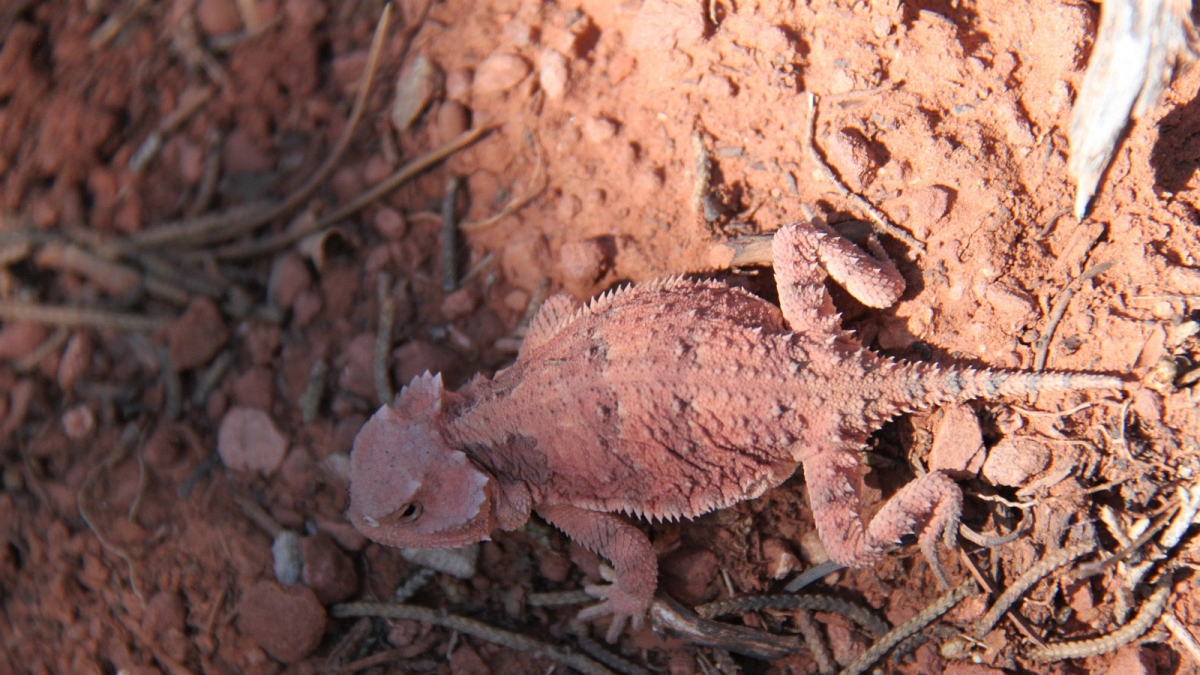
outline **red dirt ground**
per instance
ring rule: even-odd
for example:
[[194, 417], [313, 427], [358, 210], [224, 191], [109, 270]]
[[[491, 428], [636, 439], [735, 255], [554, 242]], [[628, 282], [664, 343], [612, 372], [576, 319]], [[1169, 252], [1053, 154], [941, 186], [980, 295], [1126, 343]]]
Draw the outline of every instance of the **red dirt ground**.
[[[167, 329], [138, 334], [96, 327], [59, 331], [8, 318], [0, 331], [0, 540], [0, 673], [315, 673], [388, 648], [404, 652], [375, 672], [546, 673], [551, 663], [423, 623], [326, 619], [320, 607], [349, 598], [387, 600], [420, 567], [356, 534], [346, 522], [345, 456], [357, 430], [378, 403], [373, 369], [380, 272], [391, 274], [396, 323], [389, 362], [395, 385], [427, 369], [443, 371], [450, 387], [508, 364], [529, 304], [557, 289], [585, 298], [621, 282], [710, 270], [710, 247], [731, 237], [768, 232], [809, 210], [838, 225], [866, 216], [819, 170], [809, 149], [809, 91], [818, 95], [815, 143], [846, 184], [924, 245], [924, 251], [884, 236], [910, 287], [895, 308], [870, 312], [835, 289], [835, 302], [867, 345], [898, 357], [1030, 370], [1055, 302], [1074, 279], [1110, 260], [1118, 264], [1076, 288], [1049, 346], [1046, 368], [1124, 373], [1152, 384], [1133, 395], [1056, 395], [905, 416], [874, 436], [863, 493], [867, 512], [922, 467], [961, 465], [969, 526], [1004, 533], [1026, 518], [1025, 535], [990, 552], [962, 544], [993, 582], [1003, 587], [1082, 526], [1096, 525], [1103, 559], [1123, 546], [1100, 521], [1102, 506], [1128, 524], [1158, 515], [1197, 474], [1196, 299], [1200, 294], [1199, 68], [1181, 77], [1121, 145], [1085, 223], [1072, 218], [1065, 131], [1099, 11], [1077, 1], [876, 2], [760, 0], [399, 1], [365, 113], [335, 171], [303, 205], [315, 217], [349, 201], [409, 160], [475, 126], [493, 127], [482, 139], [340, 222], [333, 235], [279, 252], [220, 262], [213, 247], [155, 249], [185, 277], [155, 291], [152, 258], [118, 245], [163, 223], [291, 194], [319, 167], [346, 128], [382, 3], [315, 0], [18, 1], [0, 7], [0, 255], [4, 298], [173, 318]], [[662, 556], [663, 587], [686, 604], [764, 591], [821, 557], [799, 477], [758, 500], [687, 523], [645, 526]], [[595, 565], [537, 521], [482, 546], [478, 573], [465, 581], [440, 572], [411, 601], [567, 645], [574, 608], [526, 607], [528, 593], [577, 589]], [[1197, 672], [1194, 656], [1159, 623], [1138, 646], [1049, 667], [1026, 659], [1030, 642], [1006, 621], [982, 639], [975, 662], [944, 660], [938, 645], [973, 625], [989, 604], [979, 595], [952, 610], [913, 653], [879, 663], [884, 672]], [[1125, 564], [1080, 582], [1059, 571], [1034, 587], [1014, 610], [1047, 642], [1090, 638], [1118, 627]], [[931, 574], [910, 546], [874, 566], [824, 580], [893, 624], [908, 619], [940, 594]], [[677, 675], [711, 671], [721, 654], [643, 632], [613, 649], [641, 667]], [[444, 291], [440, 207], [451, 175], [463, 178], [457, 292]], [[1195, 545], [1188, 537], [1169, 557], [1181, 566], [1166, 611], [1195, 634], [1200, 628], [1200, 596], [1191, 589]], [[436, 66], [412, 126], [397, 130], [391, 115], [399, 74], [422, 55]], [[305, 571], [297, 586], [277, 586], [271, 546], [279, 527], [304, 534]], [[816, 624], [843, 666], [874, 639], [839, 615], [816, 612]], [[211, 87], [212, 97], [163, 135], [162, 150], [138, 173], [129, 160], [161, 122]], [[770, 664], [735, 656], [744, 673], [818, 673], [816, 660], [805, 650]], [[792, 612], [740, 614], [732, 622], [795, 633]], [[304, 419], [305, 393], [318, 360], [328, 364], [314, 418]], [[721, 275], [769, 295], [769, 272]], [[707, 186], [697, 176], [699, 146], [713, 165]], [[63, 250], [69, 242], [95, 255], [84, 265]], [[229, 370], [203, 390], [214, 357]], [[102, 41], [104, 22], [124, 18]]]

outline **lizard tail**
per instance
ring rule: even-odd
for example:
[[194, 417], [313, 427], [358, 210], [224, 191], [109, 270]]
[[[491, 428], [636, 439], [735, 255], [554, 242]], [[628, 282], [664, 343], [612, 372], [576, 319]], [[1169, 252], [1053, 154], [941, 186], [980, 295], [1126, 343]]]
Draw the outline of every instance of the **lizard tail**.
[[1093, 373], [1049, 372], [1019, 372], [955, 367], [947, 368], [924, 364], [913, 364], [902, 369], [903, 395], [912, 403], [905, 407], [927, 408], [950, 402], [961, 402], [976, 398], [993, 398], [1056, 391], [1069, 391], [1103, 389], [1125, 390], [1131, 383], [1122, 377]]

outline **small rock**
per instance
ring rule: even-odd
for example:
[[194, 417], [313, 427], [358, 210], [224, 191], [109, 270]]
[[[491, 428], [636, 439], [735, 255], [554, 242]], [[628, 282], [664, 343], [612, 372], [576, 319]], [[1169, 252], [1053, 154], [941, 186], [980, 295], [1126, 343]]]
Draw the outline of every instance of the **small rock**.
[[938, 185], [919, 188], [906, 195], [910, 206], [912, 210], [911, 217], [928, 225], [940, 220], [949, 212], [951, 192], [949, 188]]
[[291, 530], [284, 529], [277, 534], [271, 548], [273, 560], [273, 571], [278, 582], [287, 585], [293, 585], [299, 582], [303, 567], [303, 557], [300, 547], [300, 538], [298, 534]]
[[287, 440], [277, 429], [268, 414], [259, 409], [243, 407], [233, 407], [223, 417], [218, 433], [218, 452], [225, 466], [236, 471], [257, 471], [268, 476], [280, 467], [287, 449]]
[[328, 13], [328, 9], [325, 3], [320, 0], [286, 0], [283, 4], [283, 12], [288, 23], [306, 31], [316, 26], [325, 20]]
[[633, 70], [636, 64], [635, 58], [631, 55], [625, 53], [621, 53], [614, 57], [609, 63], [605, 71], [607, 77], [613, 86], [620, 84]]
[[195, 16], [201, 30], [207, 37], [219, 36], [234, 33], [241, 29], [242, 23], [241, 17], [234, 0], [199, 0], [195, 7]]
[[456, 101], [465, 105], [468, 103], [472, 88], [474, 75], [470, 69], [456, 69], [447, 75], [445, 86], [445, 95], [448, 100]]
[[582, 288], [597, 282], [608, 270], [610, 264], [608, 255], [601, 243], [593, 238], [588, 240], [564, 243], [560, 250], [558, 266], [561, 271], [565, 281], [568, 285]]
[[1164, 412], [1164, 404], [1163, 397], [1156, 391], [1146, 388], [1141, 388], [1133, 393], [1131, 408], [1139, 419], [1152, 425], [1162, 424]]
[[331, 65], [331, 76], [336, 85], [345, 91], [351, 91], [351, 87], [356, 87], [361, 80], [366, 68], [370, 53], [365, 49], [357, 49], [334, 56]]
[[268, 296], [277, 307], [290, 308], [299, 293], [310, 288], [313, 282], [312, 276], [302, 256], [294, 251], [289, 251], [274, 260], [268, 283]]
[[983, 664], [978, 664], [965, 661], [956, 661], [947, 665], [943, 675], [1006, 675], [1006, 671], [988, 666]]
[[988, 451], [988, 455], [981, 472], [983, 477], [994, 485], [1017, 487], [1024, 485], [1032, 477], [1044, 470], [1049, 464], [1050, 454], [1046, 447], [1036, 440], [1026, 437], [1006, 437]]
[[462, 288], [447, 295], [442, 301], [440, 309], [441, 313], [446, 320], [451, 321], [471, 314], [477, 306], [477, 302], [470, 288]]
[[878, 169], [878, 162], [869, 139], [859, 130], [851, 127], [846, 127], [835, 133], [831, 134], [826, 143], [829, 161], [835, 167], [842, 178], [853, 191], [860, 191], [873, 180]]
[[354, 563], [332, 538], [322, 533], [300, 539], [300, 550], [303, 561], [302, 582], [313, 589], [322, 604], [327, 605], [346, 600], [354, 596], [359, 590], [359, 576]]
[[547, 551], [540, 551], [538, 555], [538, 567], [540, 575], [548, 580], [557, 583], [562, 583], [569, 577], [571, 562], [567, 556], [560, 554]]
[[403, 239], [407, 231], [407, 224], [402, 214], [398, 211], [389, 207], [383, 207], [375, 215], [372, 222], [376, 230], [385, 238], [391, 240], [398, 240]]
[[391, 120], [397, 131], [405, 131], [411, 127], [433, 98], [443, 87], [445, 79], [441, 69], [425, 55], [419, 55], [402, 70], [397, 81], [395, 94], [391, 110]]
[[509, 241], [501, 256], [501, 266], [508, 281], [513, 285], [530, 292], [534, 291], [543, 277], [547, 276], [545, 272], [550, 266], [550, 252], [545, 238], [539, 234], [527, 234]]
[[93, 351], [91, 341], [86, 332], [76, 331], [68, 341], [58, 366], [56, 379], [62, 391], [71, 391], [77, 380], [84, 375], [91, 362]]
[[706, 549], [684, 547], [676, 550], [662, 559], [660, 566], [665, 590], [686, 604], [700, 604], [706, 600], [708, 588], [717, 575], [719, 560], [714, 553]]
[[491, 675], [491, 671], [480, 656], [468, 644], [461, 644], [450, 657], [449, 666], [451, 675]]
[[552, 100], [561, 100], [564, 95], [569, 76], [568, 59], [562, 54], [553, 50], [544, 50], [539, 59], [539, 83], [548, 98]]
[[168, 346], [172, 366], [175, 371], [185, 371], [208, 363], [229, 340], [230, 333], [215, 303], [206, 297], [197, 297], [190, 302], [184, 314], [170, 324], [163, 330]]
[[762, 542], [762, 557], [767, 563], [767, 574], [770, 578], [780, 580], [802, 567], [801, 563], [793, 552], [790, 545], [786, 541], [776, 538], [770, 538]]
[[617, 133], [618, 129], [616, 124], [610, 120], [602, 117], [594, 117], [586, 119], [583, 125], [583, 135], [590, 141], [597, 144], [605, 142], [612, 139]]
[[438, 106], [433, 137], [434, 142], [439, 145], [450, 142], [467, 130], [469, 126], [469, 111], [461, 104], [454, 101], [447, 101]]
[[1144, 647], [1139, 645], [1127, 645], [1119, 649], [1106, 670], [1106, 675], [1150, 675], [1156, 671], [1152, 664], [1154, 660], [1146, 651]]
[[477, 68], [472, 86], [473, 93], [477, 96], [485, 96], [507, 92], [521, 82], [530, 73], [530, 66], [525, 60], [516, 55], [501, 53], [496, 53], [486, 58]]
[[327, 625], [327, 616], [314, 591], [306, 586], [286, 586], [270, 581], [262, 581], [245, 592], [238, 605], [238, 626], [242, 633], [254, 640], [267, 654], [284, 663], [295, 663], [306, 657], [319, 646]]
[[49, 335], [49, 330], [41, 324], [27, 321], [8, 321], [0, 331], [0, 360], [17, 360], [30, 354]]
[[252, 367], [235, 380], [233, 386], [233, 396], [235, 405], [269, 411], [273, 402], [274, 384], [274, 376], [272, 371], [265, 367]]
[[933, 429], [933, 443], [928, 459], [928, 469], [933, 470], [943, 470], [960, 479], [972, 478], [977, 475], [984, 462], [983, 440], [978, 418], [974, 410], [968, 406], [961, 404], [950, 404], [942, 407], [942, 415]]
[[343, 167], [335, 171], [330, 181], [330, 185], [339, 203], [345, 203], [351, 201], [365, 191], [366, 185], [361, 171], [351, 167]]
[[323, 307], [323, 303], [321, 295], [315, 291], [311, 290], [307, 290], [298, 294], [292, 306], [293, 316], [293, 323], [299, 327], [304, 327], [311, 323], [320, 313]]
[[85, 404], [79, 404], [62, 415], [61, 423], [65, 433], [71, 440], [80, 441], [90, 436], [96, 427], [95, 413]]
[[360, 333], [349, 341], [345, 346], [342, 356], [345, 361], [338, 379], [339, 387], [374, 401], [377, 393], [374, 377], [374, 352], [376, 337], [375, 333]]
[[838, 664], [844, 666], [850, 664], [866, 649], [866, 645], [850, 625], [848, 620], [839, 615], [833, 614], [828, 616], [825, 622], [826, 634], [828, 638], [831, 655]]
[[529, 294], [525, 291], [520, 289], [514, 289], [505, 295], [503, 302], [505, 307], [515, 312], [523, 312], [527, 310], [530, 298]]
[[238, 126], [225, 137], [221, 159], [223, 171], [227, 174], [239, 174], [256, 173], [268, 171], [275, 167], [275, 158], [259, 145], [260, 139], [248, 130]]
[[555, 209], [556, 217], [560, 220], [562, 224], [569, 224], [582, 210], [583, 206], [581, 200], [577, 197], [573, 195], [564, 195], [559, 199]]
[[801, 554], [809, 566], [814, 566], [828, 561], [831, 559], [827, 551], [816, 530], [811, 530], [802, 535], [799, 545]]

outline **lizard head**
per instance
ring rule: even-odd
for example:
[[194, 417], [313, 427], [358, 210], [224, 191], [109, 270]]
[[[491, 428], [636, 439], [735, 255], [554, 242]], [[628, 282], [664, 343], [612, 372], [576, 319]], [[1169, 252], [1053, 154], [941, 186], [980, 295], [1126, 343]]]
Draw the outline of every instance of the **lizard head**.
[[458, 547], [486, 539], [493, 528], [494, 481], [470, 462], [464, 453], [453, 448], [442, 435], [442, 424], [444, 391], [440, 375], [431, 377], [427, 371], [402, 390], [392, 405], [383, 405], [360, 431], [355, 440], [351, 457], [349, 518], [356, 528], [370, 539], [392, 546], [423, 548]]

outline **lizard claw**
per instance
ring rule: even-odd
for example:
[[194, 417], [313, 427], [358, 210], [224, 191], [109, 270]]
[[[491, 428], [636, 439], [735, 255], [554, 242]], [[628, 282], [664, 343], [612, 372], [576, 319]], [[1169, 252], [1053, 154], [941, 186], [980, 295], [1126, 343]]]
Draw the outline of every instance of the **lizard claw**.
[[613, 619], [606, 634], [606, 641], [610, 644], [616, 643], [627, 624], [631, 624], [635, 631], [642, 629], [651, 598], [643, 598], [622, 588], [619, 583], [600, 585], [585, 584], [584, 589], [588, 594], [603, 600], [601, 603], [581, 610], [577, 616], [582, 621], [590, 621], [603, 616], [612, 615]]

